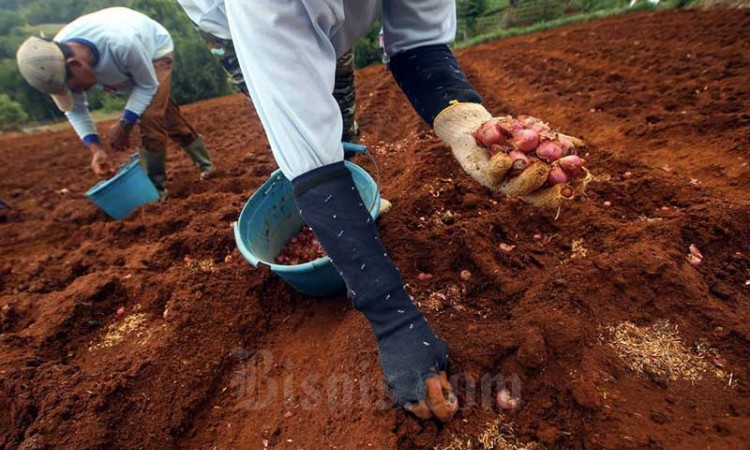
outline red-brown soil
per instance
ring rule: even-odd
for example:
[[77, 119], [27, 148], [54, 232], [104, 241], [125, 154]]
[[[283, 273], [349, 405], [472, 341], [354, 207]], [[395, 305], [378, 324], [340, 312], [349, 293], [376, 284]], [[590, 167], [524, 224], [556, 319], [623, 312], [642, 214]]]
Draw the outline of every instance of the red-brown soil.
[[[558, 218], [478, 187], [463, 174], [446, 148], [416, 116], [388, 73], [379, 66], [357, 72], [361, 136], [379, 162], [384, 195], [395, 207], [378, 222], [382, 236], [414, 296], [451, 351], [451, 373], [464, 375], [457, 385], [460, 400], [468, 404], [467, 379], [496, 374], [521, 380], [523, 408], [509, 415], [480, 404], [463, 408], [450, 425], [422, 422], [400, 411], [375, 406], [383, 401], [375, 344], [368, 326], [345, 297], [316, 300], [299, 295], [266, 269], [254, 269], [237, 253], [231, 227], [245, 201], [275, 166], [256, 114], [239, 94], [184, 107], [188, 117], [206, 138], [222, 173], [210, 182], [200, 182], [185, 155], [173, 147], [169, 158], [171, 198], [166, 203], [146, 206], [122, 222], [111, 221], [82, 195], [94, 181], [87, 154], [71, 131], [0, 137], [0, 193], [15, 209], [0, 211], [0, 449], [346, 449], [431, 448], [463, 435], [476, 437], [494, 418], [513, 426], [519, 442], [537, 442], [549, 448], [746, 448], [750, 439], [750, 191], [748, 160], [750, 134], [750, 11], [672, 11], [626, 15], [483, 45], [457, 52], [462, 64], [494, 113], [531, 114], [589, 142], [588, 164], [597, 178], [585, 197], [565, 207]], [[730, 380], [708, 373], [700, 381], [662, 380], [633, 372], [607, 343], [606, 328], [628, 321], [645, 327], [664, 319], [676, 324], [688, 348], [703, 341], [715, 349]], [[310, 406], [315, 393], [347, 377], [356, 390], [353, 400], [331, 395]], [[685, 260], [690, 243], [701, 249], [705, 259], [697, 269]], [[123, 327], [121, 340], [104, 339], [109, 329]], [[586, 254], [571, 257], [578, 239]], [[458, 278], [465, 268], [474, 274], [467, 283]], [[498, 249], [500, 242], [516, 246], [509, 254]], [[418, 281], [419, 272], [432, 273], [432, 280]], [[436, 302], [434, 292], [449, 293], [445, 300]]]

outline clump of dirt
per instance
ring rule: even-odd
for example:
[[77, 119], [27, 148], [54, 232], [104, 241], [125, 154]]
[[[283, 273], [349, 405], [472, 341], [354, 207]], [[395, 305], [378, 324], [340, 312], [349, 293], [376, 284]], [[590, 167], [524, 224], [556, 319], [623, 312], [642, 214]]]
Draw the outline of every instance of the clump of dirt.
[[[416, 115], [388, 73], [379, 66], [357, 72], [360, 135], [379, 163], [383, 195], [394, 208], [378, 221], [382, 239], [403, 274], [409, 292], [450, 349], [450, 374], [462, 407], [450, 424], [419, 420], [393, 408], [384, 390], [370, 327], [345, 297], [312, 300], [294, 291], [266, 268], [253, 269], [237, 252], [231, 227], [246, 200], [276, 167], [259, 121], [250, 104], [239, 94], [184, 107], [187, 116], [204, 136], [221, 172], [211, 181], [199, 181], [197, 171], [178, 148], [169, 148], [169, 201], [144, 207], [124, 221], [112, 222], [83, 196], [94, 182], [87, 154], [72, 131], [0, 136], [0, 196], [14, 206], [0, 211], [0, 449], [335, 448], [424, 449], [472, 440], [474, 448], [537, 448], [740, 448], [750, 441], [750, 328], [750, 218], [748, 150], [750, 119], [749, 11], [640, 12], [481, 45], [458, 52], [461, 64], [493, 113], [537, 116], [589, 143], [588, 164], [594, 178], [584, 197], [565, 206], [558, 217], [479, 187], [463, 174], [448, 150]], [[644, 367], [642, 360], [665, 355], [643, 351], [634, 360], [607, 339], [618, 333], [652, 343], [654, 329], [671, 341], [666, 362]], [[495, 394], [506, 386], [523, 404], [513, 413], [496, 409]], [[685, 259], [693, 244], [703, 256], [698, 266]], [[373, 172], [367, 157], [354, 160]]]

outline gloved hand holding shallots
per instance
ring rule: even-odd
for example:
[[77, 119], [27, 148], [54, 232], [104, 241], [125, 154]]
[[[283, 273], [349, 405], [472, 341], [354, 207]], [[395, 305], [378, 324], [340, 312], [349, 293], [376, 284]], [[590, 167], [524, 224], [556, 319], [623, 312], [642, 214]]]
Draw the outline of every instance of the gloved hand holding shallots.
[[482, 105], [474, 103], [455, 103], [441, 112], [434, 121], [435, 132], [453, 151], [454, 155], [466, 172], [480, 184], [511, 196], [521, 197], [524, 201], [542, 208], [559, 208], [564, 200], [570, 200], [583, 193], [591, 177], [583, 165], [585, 161], [576, 153], [586, 146], [581, 140], [555, 131], [539, 119], [527, 116], [511, 117], [493, 117]]

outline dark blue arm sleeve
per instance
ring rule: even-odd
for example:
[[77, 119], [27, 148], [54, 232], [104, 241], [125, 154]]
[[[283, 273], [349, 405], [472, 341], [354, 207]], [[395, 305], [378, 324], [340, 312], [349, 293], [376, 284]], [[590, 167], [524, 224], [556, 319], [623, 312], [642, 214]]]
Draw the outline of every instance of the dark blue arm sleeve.
[[405, 51], [393, 56], [390, 61], [390, 69], [395, 79], [417, 112], [431, 127], [435, 118], [453, 99], [462, 102], [481, 103], [481, 98], [474, 88], [468, 81], [464, 73], [459, 66], [455, 57], [447, 45], [429, 45]]

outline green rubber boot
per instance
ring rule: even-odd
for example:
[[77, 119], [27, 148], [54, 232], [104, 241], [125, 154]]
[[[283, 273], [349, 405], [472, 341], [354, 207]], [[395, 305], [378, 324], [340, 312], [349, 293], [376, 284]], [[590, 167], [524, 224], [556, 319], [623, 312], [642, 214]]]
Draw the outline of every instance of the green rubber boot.
[[167, 191], [164, 185], [166, 178], [166, 152], [153, 152], [146, 150], [139, 150], [140, 161], [146, 172], [149, 178], [158, 191], [160, 200], [166, 199]]
[[208, 179], [216, 172], [203, 138], [199, 136], [190, 145], [183, 147], [184, 151], [188, 154], [199, 170], [201, 179]]

